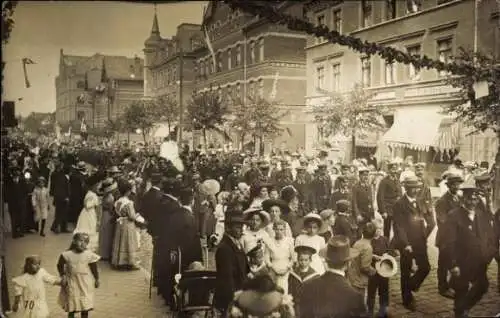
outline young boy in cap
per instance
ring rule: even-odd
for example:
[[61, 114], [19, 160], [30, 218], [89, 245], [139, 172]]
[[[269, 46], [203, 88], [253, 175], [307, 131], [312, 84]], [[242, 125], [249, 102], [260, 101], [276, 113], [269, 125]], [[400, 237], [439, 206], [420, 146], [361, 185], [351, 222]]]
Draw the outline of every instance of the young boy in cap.
[[311, 266], [312, 255], [316, 254], [317, 252], [315, 248], [311, 246], [305, 245], [299, 245], [295, 247], [295, 251], [297, 255], [297, 260], [295, 264], [292, 269], [288, 278], [288, 293], [293, 297], [295, 304], [295, 312], [299, 314], [299, 300], [301, 297], [302, 288], [304, 284], [314, 278], [319, 277], [319, 275]]
[[335, 222], [332, 229], [333, 235], [343, 235], [349, 238], [351, 246], [357, 241], [358, 235], [358, 228], [355, 219], [354, 219], [350, 210], [350, 202], [346, 200], [340, 200], [336, 202], [336, 213]]
[[[376, 292], [378, 292], [379, 300], [379, 317], [385, 317], [387, 313], [387, 308], [389, 304], [389, 279], [381, 276], [377, 273], [374, 275], [369, 277], [367, 289], [367, 305], [369, 313], [373, 313], [375, 305]], [[376, 261], [385, 254], [390, 251], [389, 240], [383, 234], [383, 219], [375, 219], [372, 223], [376, 226], [375, 236], [371, 240], [371, 244], [373, 251], [373, 255], [372, 266], [375, 266]]]

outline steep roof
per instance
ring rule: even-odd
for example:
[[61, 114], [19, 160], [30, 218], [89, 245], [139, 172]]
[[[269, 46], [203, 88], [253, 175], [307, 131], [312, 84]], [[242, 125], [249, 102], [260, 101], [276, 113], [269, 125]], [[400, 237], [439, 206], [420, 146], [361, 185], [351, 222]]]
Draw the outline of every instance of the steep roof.
[[134, 79], [143, 79], [143, 75], [144, 60], [138, 57], [114, 56], [108, 56], [97, 53], [90, 57], [66, 55], [63, 56], [63, 60], [66, 66], [75, 67], [76, 71], [76, 75], [83, 75], [90, 70], [102, 70], [104, 65], [107, 77], [113, 79], [131, 79], [130, 75], [134, 73]]

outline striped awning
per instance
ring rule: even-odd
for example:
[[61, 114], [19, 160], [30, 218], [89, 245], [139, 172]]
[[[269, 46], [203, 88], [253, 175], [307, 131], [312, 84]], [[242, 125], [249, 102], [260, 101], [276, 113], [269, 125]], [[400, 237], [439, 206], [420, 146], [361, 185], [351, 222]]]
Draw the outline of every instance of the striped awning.
[[458, 131], [458, 125], [455, 125], [451, 119], [442, 115], [439, 108], [433, 107], [426, 107], [418, 108], [403, 108], [396, 110], [394, 118], [394, 123], [382, 138], [382, 142], [388, 146], [396, 148], [407, 148], [422, 151], [428, 151], [430, 147], [440, 150], [455, 149], [458, 145], [459, 136]]

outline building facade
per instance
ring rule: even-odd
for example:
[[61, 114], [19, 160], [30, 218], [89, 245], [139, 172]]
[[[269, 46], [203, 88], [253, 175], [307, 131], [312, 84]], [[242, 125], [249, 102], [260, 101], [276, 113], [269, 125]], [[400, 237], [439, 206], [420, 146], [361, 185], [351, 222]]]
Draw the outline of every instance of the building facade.
[[56, 119], [60, 124], [69, 123], [83, 119], [89, 127], [101, 128], [105, 127], [108, 120], [113, 120], [120, 116], [131, 103], [142, 98], [144, 90], [143, 85], [143, 71], [144, 61], [138, 57], [131, 58], [122, 56], [106, 56], [98, 53], [91, 56], [82, 56], [66, 55], [61, 48], [60, 54], [59, 73], [55, 80], [56, 92]]
[[[305, 107], [305, 90], [306, 82], [305, 53], [306, 35], [299, 33], [293, 32], [282, 26], [269, 23], [263, 20], [239, 11], [233, 11], [225, 3], [213, 1], [209, 3], [203, 18], [203, 27], [206, 31], [215, 56], [215, 64], [211, 52], [205, 47], [197, 51], [198, 58], [195, 62], [196, 78], [196, 91], [215, 90], [229, 103], [236, 98], [245, 100], [246, 96], [258, 95], [269, 100], [274, 87], [275, 94], [274, 99], [282, 110], [288, 114], [281, 119], [280, 126], [291, 133], [285, 133], [272, 140], [267, 140], [265, 147], [268, 151], [272, 147], [284, 148], [294, 150], [305, 145], [305, 122], [302, 115]], [[285, 1], [281, 9], [302, 16], [302, 7], [300, 3], [293, 5]], [[233, 137], [233, 144], [241, 144], [240, 134], [236, 131], [229, 129], [228, 133]]]
[[[416, 160], [439, 163], [445, 163], [447, 159], [457, 156], [463, 160], [493, 161], [496, 150], [496, 137], [492, 134], [467, 137], [468, 130], [441, 114], [442, 107], [457, 102], [456, 90], [445, 83], [446, 74], [435, 70], [417, 69], [413, 66], [395, 63], [389, 64], [377, 56], [363, 56], [345, 47], [310, 36], [307, 43], [307, 103], [310, 108], [325, 101], [325, 97], [318, 91], [317, 87], [333, 91], [348, 92], [357, 82], [374, 93], [373, 107], [389, 107], [392, 112], [385, 117], [388, 130], [369, 141], [361, 140], [372, 152], [375, 148], [380, 157], [404, 157], [411, 155]], [[312, 1], [304, 5], [309, 21], [326, 25], [331, 29], [368, 41], [394, 47], [415, 55], [426, 56], [446, 62], [451, 60], [461, 47], [494, 55], [498, 58], [500, 51], [500, 36], [497, 5], [494, 0], [454, 0], [368, 1]], [[320, 138], [317, 128], [312, 124], [307, 133], [308, 145], [313, 146]]]

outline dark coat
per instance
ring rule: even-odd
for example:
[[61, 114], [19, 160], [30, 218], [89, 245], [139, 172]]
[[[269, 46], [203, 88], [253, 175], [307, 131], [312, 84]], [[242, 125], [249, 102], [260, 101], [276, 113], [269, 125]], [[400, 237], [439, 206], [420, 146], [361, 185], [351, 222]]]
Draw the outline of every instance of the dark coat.
[[474, 221], [471, 221], [468, 216], [468, 212], [464, 207], [459, 207], [451, 211], [446, 228], [445, 238], [448, 249], [452, 267], [458, 266], [461, 270], [461, 274], [470, 279], [474, 279], [468, 275], [474, 275], [481, 266], [487, 265], [498, 252], [498, 244], [493, 244], [492, 239], [494, 236], [494, 223], [491, 218], [478, 208], [476, 210]]
[[394, 215], [393, 214], [393, 205], [401, 198], [402, 194], [402, 189], [399, 180], [393, 179], [389, 176], [388, 176], [383, 179], [380, 182], [377, 194], [377, 200], [378, 210], [381, 215], [386, 213], [390, 216]]
[[358, 182], [352, 189], [352, 205], [353, 213], [355, 217], [359, 216], [363, 216], [363, 221], [366, 222], [370, 221], [374, 216], [373, 202], [372, 189], [371, 185], [369, 184], [364, 185]]
[[441, 248], [445, 248], [445, 241], [443, 237], [443, 233], [447, 230], [445, 230], [446, 223], [448, 219], [449, 213], [460, 206], [460, 201], [458, 197], [455, 197], [448, 191], [440, 197], [436, 202], [435, 206], [436, 216], [436, 221], [438, 229], [436, 235], [435, 243], [436, 247]]
[[338, 202], [340, 200], [347, 200], [350, 204], [352, 201], [352, 194], [350, 189], [344, 192], [337, 190], [333, 192], [330, 198], [330, 201], [329, 206], [335, 210], [336, 210], [336, 202]]
[[147, 191], [141, 199], [139, 210], [141, 214], [147, 222], [148, 226], [148, 231], [153, 237], [157, 237], [161, 229], [161, 224], [158, 220], [160, 214], [165, 212], [162, 208], [163, 193], [158, 189], [156, 187], [152, 187]]
[[351, 247], [355, 243], [358, 238], [358, 228], [355, 220], [353, 216], [349, 214], [341, 214], [337, 215], [335, 222], [332, 228], [332, 235], [342, 235], [347, 237], [350, 241]]
[[302, 296], [302, 292], [304, 284], [314, 279], [316, 279], [320, 276], [315, 270], [311, 268], [306, 272], [302, 273], [295, 268], [290, 272], [288, 279], [288, 293], [293, 296], [295, 308], [297, 315], [300, 311], [299, 302]]
[[54, 197], [54, 202], [64, 202], [67, 198], [69, 201], [70, 195], [70, 183], [69, 178], [65, 175], [63, 171], [59, 170], [52, 173], [51, 178], [50, 187], [49, 192], [50, 190], [50, 195]]
[[332, 184], [331, 177], [327, 174], [320, 174], [318, 173], [313, 180], [312, 185], [311, 183], [313, 194], [313, 208], [320, 212], [321, 211], [328, 208], [331, 208], [330, 204], [331, 202]]
[[247, 276], [249, 269], [246, 256], [243, 250], [240, 250], [228, 236], [224, 235], [216, 250], [215, 256], [217, 276], [217, 279], [215, 295], [215, 308], [222, 310], [226, 310], [233, 299], [234, 292], [240, 289]]
[[393, 207], [394, 237], [396, 248], [403, 250], [406, 246], [410, 245], [413, 250], [426, 250], [427, 246], [427, 238], [433, 230], [435, 226], [434, 216], [430, 213], [427, 213], [427, 209], [423, 205], [423, 203], [417, 200], [417, 206], [415, 209], [406, 196], [405, 195], [395, 203]]
[[354, 317], [362, 317], [366, 316], [366, 309], [364, 303], [364, 296], [356, 291], [349, 283], [346, 278], [338, 274], [330, 272], [327, 272], [320, 277], [307, 282], [303, 287], [301, 297], [299, 301], [300, 305], [300, 317], [309, 318], [328, 318], [333, 317], [337, 318]]

